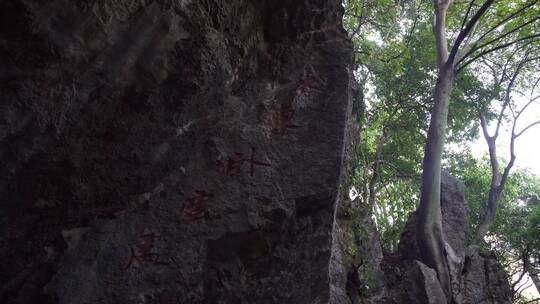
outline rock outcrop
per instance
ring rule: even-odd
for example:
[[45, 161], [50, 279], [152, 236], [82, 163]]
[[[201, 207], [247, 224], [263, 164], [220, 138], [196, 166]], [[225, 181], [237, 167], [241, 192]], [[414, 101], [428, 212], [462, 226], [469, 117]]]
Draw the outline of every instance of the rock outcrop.
[[[441, 183], [441, 210], [443, 221], [443, 228], [446, 241], [446, 249], [449, 262], [452, 284], [452, 303], [459, 304], [471, 304], [475, 303], [492, 304], [511, 304], [511, 298], [510, 287], [505, 273], [493, 255], [479, 252], [478, 246], [468, 246], [469, 210], [464, 194], [464, 187], [462, 183], [447, 172], [443, 172]], [[448, 303], [447, 298], [438, 282], [435, 271], [414, 258], [419, 256], [416, 244], [415, 227], [418, 215], [414, 212], [410, 217], [400, 241], [399, 251], [396, 256], [386, 257], [382, 264], [382, 269], [384, 273], [384, 291], [380, 303], [396, 304], [401, 303]]]
[[[464, 185], [458, 180], [447, 172], [443, 170], [441, 178], [441, 204], [442, 224], [445, 235], [445, 239], [455, 253], [461, 256], [457, 257], [462, 259], [466, 251], [468, 239], [470, 222], [469, 219], [469, 208], [464, 195]], [[399, 252], [402, 257], [409, 260], [420, 256], [416, 244], [416, 234], [417, 212], [413, 212], [409, 218], [399, 243]]]
[[0, 80], [0, 228], [0, 303], [336, 303], [346, 278], [348, 265], [334, 243], [339, 225], [334, 222], [336, 206], [342, 204], [343, 156], [348, 150], [352, 108], [351, 89], [351, 48], [341, 24], [342, 10], [340, 1], [230, 0], [120, 1], [17, 0], [0, 2]]

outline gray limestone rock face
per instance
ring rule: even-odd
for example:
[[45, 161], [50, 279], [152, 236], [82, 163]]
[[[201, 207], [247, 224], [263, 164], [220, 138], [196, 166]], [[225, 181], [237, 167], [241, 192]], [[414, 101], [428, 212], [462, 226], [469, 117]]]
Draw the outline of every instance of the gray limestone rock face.
[[[463, 183], [451, 175], [447, 171], [443, 171], [441, 177], [441, 197], [440, 195], [441, 206], [442, 224], [446, 242], [450, 245], [453, 251], [462, 259], [465, 253], [467, 245], [470, 224], [469, 217], [469, 208], [464, 195], [464, 187]], [[416, 230], [417, 214], [415, 211], [409, 218], [399, 243], [399, 253], [406, 259], [414, 259], [419, 256], [416, 244]]]
[[383, 256], [378, 233], [372, 215], [372, 209], [364, 203], [360, 197], [350, 196], [354, 193], [351, 178], [358, 163], [357, 156], [359, 125], [355, 119], [361, 117], [363, 109], [363, 97], [356, 84], [351, 81], [351, 86], [353, 90], [352, 116], [347, 125], [345, 134], [344, 159], [344, 167], [341, 185], [338, 193], [334, 219], [332, 251], [329, 270], [330, 276], [330, 303], [337, 304], [364, 303], [378, 303], [381, 291], [380, 284], [382, 275], [379, 266]]
[[446, 241], [457, 255], [462, 256], [465, 254], [468, 243], [470, 224], [469, 214], [470, 212], [465, 196], [464, 184], [446, 171], [442, 171], [441, 194], [441, 208], [443, 223], [443, 228], [445, 232], [445, 239]]
[[508, 304], [512, 303], [512, 299], [511, 290], [505, 272], [497, 261], [494, 255], [480, 253], [471, 247], [467, 252], [466, 260], [462, 272], [462, 292], [463, 304]]
[[[447, 303], [447, 298], [445, 295], [443, 290], [438, 282], [435, 270], [418, 261], [414, 261], [406, 274], [405, 282], [407, 282], [409, 287], [406, 291], [411, 302], [433, 304]], [[418, 284], [418, 280], [420, 280], [420, 284]]]
[[348, 146], [352, 108], [351, 88], [351, 46], [341, 25], [342, 9], [340, 1], [305, 0], [301, 1], [191, 0], [153, 1], [136, 0], [48, 1], [17, 0], [0, 2], [0, 57], [3, 61], [0, 72], [0, 235], [0, 303], [331, 303], [344, 273], [337, 269], [342, 259], [334, 248], [336, 204], [342, 203], [343, 161]]

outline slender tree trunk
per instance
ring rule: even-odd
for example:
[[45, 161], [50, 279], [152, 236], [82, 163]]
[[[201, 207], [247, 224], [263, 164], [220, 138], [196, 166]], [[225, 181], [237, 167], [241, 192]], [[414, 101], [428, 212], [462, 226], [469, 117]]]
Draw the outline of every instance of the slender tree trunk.
[[375, 205], [376, 195], [376, 187], [380, 180], [380, 167], [382, 150], [386, 141], [388, 137], [388, 128], [384, 126], [383, 133], [379, 139], [378, 142], [372, 167], [372, 175], [369, 182], [369, 190], [368, 205], [371, 209]]
[[481, 243], [483, 238], [491, 227], [495, 220], [500, 191], [499, 185], [491, 187], [488, 195], [488, 199], [481, 222], [478, 227], [478, 229], [475, 238], [474, 243], [479, 244]]
[[448, 266], [445, 254], [445, 247], [442, 226], [440, 202], [441, 164], [445, 135], [447, 124], [447, 118], [450, 99], [454, 78], [454, 71], [452, 65], [445, 65], [440, 68], [434, 96], [434, 108], [432, 112], [424, 156], [422, 182], [422, 189], [419, 210], [419, 222], [417, 234], [417, 241], [423, 262], [430, 267], [434, 268], [437, 272], [440, 283], [449, 300], [451, 296], [450, 289], [450, 278]]
[[449, 269], [445, 253], [444, 235], [442, 229], [442, 220], [440, 202], [441, 162], [447, 124], [448, 111], [454, 79], [454, 71], [453, 60], [449, 59], [448, 43], [446, 37], [446, 12], [452, 0], [434, 0], [434, 19], [433, 28], [436, 44], [438, 67], [438, 74], [434, 97], [434, 107], [431, 113], [430, 122], [424, 154], [421, 195], [419, 210], [419, 218], [417, 228], [417, 242], [420, 252], [420, 259], [428, 266], [436, 270], [439, 282], [449, 302], [452, 298]]
[[487, 200], [480, 223], [476, 232], [474, 243], [478, 244], [482, 242], [483, 238], [495, 220], [496, 212], [499, 198], [504, 182], [501, 175], [497, 155], [496, 142], [504, 108], [506, 108], [506, 104], [505, 104], [497, 122], [497, 128], [494, 135], [490, 137], [486, 120], [482, 113], [480, 113], [480, 121], [484, 137], [488, 146], [491, 168], [492, 172], [491, 177], [490, 188]]

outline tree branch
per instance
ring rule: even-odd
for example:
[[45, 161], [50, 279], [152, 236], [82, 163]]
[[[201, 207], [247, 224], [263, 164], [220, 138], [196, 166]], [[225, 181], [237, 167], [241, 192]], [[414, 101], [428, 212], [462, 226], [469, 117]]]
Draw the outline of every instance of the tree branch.
[[[530, 95], [532, 96], [534, 93], [534, 92], [540, 81], [540, 77], [538, 77], [531, 89], [531, 91]], [[536, 58], [539, 59], [540, 59], [540, 55], [539, 57]], [[537, 97], [533, 99], [539, 98]]]
[[[487, 50], [485, 50], [480, 53], [473, 58], [467, 61], [463, 64], [461, 65], [457, 71], [457, 73], [458, 73], [470, 64], [479, 58], [480, 58], [488, 54], [500, 49], [505, 48], [512, 45], [522, 41], [531, 40], [540, 37], [540, 33], [536, 34], [535, 34], [520, 38], [510, 42], [497, 46]], [[457, 64], [461, 63], [461, 61], [467, 57], [463, 57], [463, 59], [459, 62]]]
[[447, 1], [434, 0], [435, 15], [434, 19], [433, 28], [436, 44], [438, 65], [441, 69], [447, 61], [448, 57], [448, 44], [445, 31], [446, 27], [445, 23], [446, 17], [447, 8], [450, 3]]
[[[508, 177], [510, 171], [513, 165], [516, 158], [515, 153], [515, 138], [516, 140], [515, 131], [516, 125], [519, 117], [519, 113], [517, 117], [515, 116], [513, 123], [512, 128], [510, 143], [510, 159], [507, 165], [506, 166], [501, 179], [500, 188], [501, 192], [504, 187], [504, 185]], [[510, 109], [512, 109], [511, 106]]]
[[[511, 99], [510, 95], [513, 89], [513, 88], [515, 81], [521, 70], [528, 61], [529, 52], [527, 51], [525, 54], [524, 58], [519, 62], [507, 86], [505, 94], [505, 101], [502, 108], [498, 118], [496, 129], [494, 136], [495, 140], [497, 138], [501, 124], [503, 115], [506, 108], [509, 104]], [[525, 107], [521, 110], [523, 110], [527, 107]]]
[[539, 96], [530, 99], [525, 106], [522, 107], [516, 117], [517, 120], [525, 110], [533, 103], [534, 103], [534, 101], [540, 98], [540, 94]]
[[535, 298], [537, 299], [530, 300], [526, 302], [522, 303], [523, 304], [530, 304], [537, 301], [540, 301], [540, 298]]
[[472, 48], [468, 53], [463, 56], [466, 57], [470, 54], [477, 50], [481, 49], [496, 42], [513, 33], [519, 30], [540, 19], [540, 15], [530, 20], [525, 23], [520, 25], [513, 29], [504, 33], [493, 39], [482, 44], [477, 47]]
[[460, 32], [462, 32], [465, 26], [467, 19], [472, 8], [474, 6], [475, 0], [473, 0], [469, 2], [469, 6], [468, 7], [465, 15], [462, 21], [461, 27], [460, 28]]
[[495, 135], [490, 137], [487, 127], [487, 123], [484, 115], [481, 113], [479, 114], [480, 118], [482, 131], [487, 144], [489, 153], [492, 172], [491, 188], [498, 187], [499, 183], [500, 176], [499, 167], [496, 151], [496, 147], [495, 143], [496, 139]]
[[487, 31], [481, 36], [480, 36], [475, 44], [479, 42], [496, 29], [520, 14], [524, 11], [532, 6], [538, 2], [540, 0], [535, 0], [521, 8], [504, 19], [502, 20]]
[[517, 290], [515, 288], [518, 283], [522, 280], [524, 276], [527, 272], [527, 270], [525, 266], [524, 265], [521, 273], [519, 277], [511, 286], [511, 290], [514, 291], [514, 289], [517, 293]]
[[480, 18], [487, 10], [492, 4], [495, 0], [488, 0], [484, 2], [484, 3], [476, 13], [467, 24], [464, 30], [460, 31], [454, 43], [449, 55], [448, 59], [448, 63], [452, 65], [460, 46], [463, 41], [469, 34], [476, 24]]
[[540, 121], [535, 121], [537, 122], [534, 122], [530, 124], [517, 134], [516, 133], [515, 138], [518, 138], [520, 136], [526, 131], [532, 127], [536, 125], [540, 124]]

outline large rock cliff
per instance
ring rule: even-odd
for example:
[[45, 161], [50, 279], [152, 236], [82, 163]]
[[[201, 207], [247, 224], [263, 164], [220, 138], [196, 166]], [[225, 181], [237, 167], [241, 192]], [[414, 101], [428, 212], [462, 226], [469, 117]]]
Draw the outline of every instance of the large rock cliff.
[[351, 48], [341, 24], [342, 8], [339, 1], [231, 0], [120, 1], [17, 0], [0, 2], [0, 99], [0, 286], [0, 303], [323, 303], [342, 301], [347, 268], [335, 240], [339, 226], [334, 221], [335, 210], [345, 196], [338, 185], [346, 183], [342, 163], [351, 132]]

